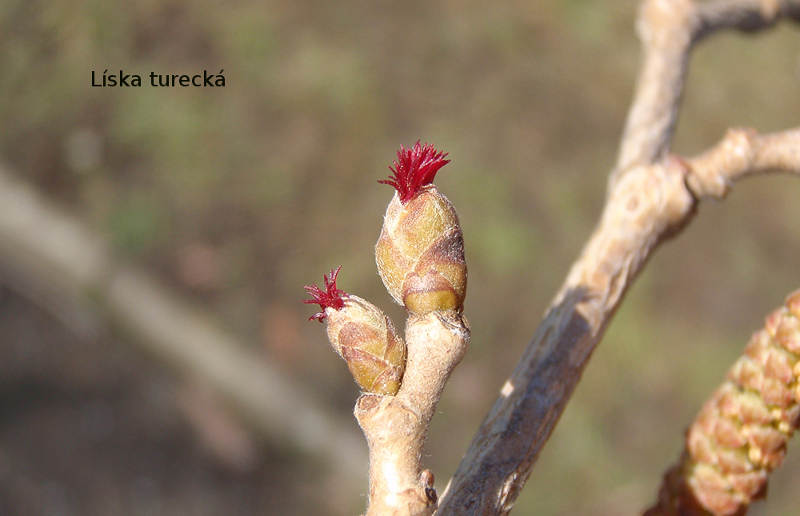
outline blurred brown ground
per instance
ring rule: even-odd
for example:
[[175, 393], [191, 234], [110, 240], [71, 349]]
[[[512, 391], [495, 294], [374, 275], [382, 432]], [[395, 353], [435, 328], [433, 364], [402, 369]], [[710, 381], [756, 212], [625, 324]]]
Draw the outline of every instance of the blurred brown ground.
[[[429, 464], [443, 487], [597, 218], [635, 76], [639, 50], [633, 29], [634, 5], [628, 2], [514, 1], [489, 7], [483, 2], [192, 2], [51, 2], [10, 0], [0, 3], [0, 157], [53, 201], [111, 240], [120, 259], [136, 262], [218, 316], [222, 323], [309, 387], [320, 400], [349, 415], [357, 391], [317, 325], [308, 323], [301, 287], [341, 263], [341, 287], [382, 305], [398, 323], [403, 320], [374, 273], [372, 250], [391, 191], [379, 184], [397, 147], [422, 138], [450, 152], [451, 162], [436, 182], [457, 206], [464, 229], [470, 275], [466, 312], [473, 327], [472, 347], [447, 388], [429, 439]], [[246, 438], [211, 452], [184, 382], [108, 335], [79, 339], [18, 295], [4, 291], [0, 308], [0, 512], [14, 514], [351, 514], [363, 507], [363, 493], [336, 485], [336, 472], [317, 467], [311, 459], [260, 442], [252, 460]], [[766, 313], [800, 284], [800, 185], [796, 178], [766, 177], [740, 183], [724, 203], [706, 203], [689, 229], [657, 253], [617, 314], [516, 506], [518, 514], [631, 514], [653, 500], [661, 472], [680, 450], [683, 430]], [[800, 42], [796, 28], [784, 25], [755, 38], [725, 33], [703, 44], [694, 54], [674, 151], [691, 155], [716, 142], [728, 126], [748, 125], [766, 131], [796, 126], [800, 113]], [[91, 88], [89, 73], [106, 69], [140, 73], [225, 73], [224, 89]], [[769, 500], [752, 514], [789, 514], [798, 501], [789, 484], [800, 464], [790, 445], [788, 464], [771, 481]]]

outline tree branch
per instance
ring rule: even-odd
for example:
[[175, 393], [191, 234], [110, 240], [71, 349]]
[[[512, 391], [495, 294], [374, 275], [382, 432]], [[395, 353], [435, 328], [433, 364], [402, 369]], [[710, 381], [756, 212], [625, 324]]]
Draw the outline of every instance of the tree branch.
[[676, 121], [691, 47], [707, 36], [721, 29], [735, 29], [751, 32], [769, 28], [784, 16], [800, 22], [800, 0], [717, 0], [701, 3], [690, 0], [645, 0], [641, 5], [637, 26], [643, 49], [643, 62], [637, 81], [637, 85], [624, 129], [615, 169], [610, 176], [612, 182], [629, 167], [639, 164], [653, 163], [666, 155], [670, 146]]
[[685, 187], [686, 169], [680, 161], [674, 159], [662, 164], [637, 167], [624, 176], [613, 189], [599, 224], [571, 271], [534, 337], [472, 442], [443, 497], [440, 507], [441, 514], [504, 514], [510, 510], [540, 451], [553, 429], [576, 385], [592, 351], [600, 339], [624, 292], [635, 277], [650, 254], [661, 241], [687, 222], [694, 211], [695, 199]]
[[694, 43], [715, 30], [728, 27], [753, 30], [769, 26], [780, 16], [797, 17], [800, 0], [716, 2], [700, 7], [689, 0], [644, 0], [637, 25], [644, 48], [644, 61], [622, 139], [617, 164], [610, 176], [608, 198], [600, 221], [513, 372], [480, 427], [441, 499], [439, 514], [504, 514], [509, 512], [576, 385], [589, 358], [626, 291], [658, 244], [682, 229], [691, 220], [699, 197], [712, 195], [721, 196], [735, 179], [771, 168], [796, 173], [798, 166], [797, 130], [760, 137], [751, 132], [732, 131], [716, 150], [688, 161], [666, 156], [670, 147], [690, 51]]
[[771, 27], [780, 19], [785, 17], [800, 21], [800, 2], [793, 0], [714, 0], [695, 4], [698, 21], [694, 28], [693, 41], [699, 41], [708, 35], [720, 29], [731, 28], [747, 32], [759, 31]]
[[726, 196], [733, 182], [750, 175], [768, 172], [800, 173], [800, 128], [761, 136], [751, 129], [731, 129], [717, 145], [700, 155], [687, 161], [689, 172], [687, 179], [688, 185], [696, 197], [711, 197], [721, 199]]
[[440, 514], [504, 514], [510, 510], [534, 463], [565, 407], [592, 351], [599, 341], [623, 295], [657, 245], [683, 228], [695, 213], [696, 199], [706, 196], [722, 197], [734, 181], [752, 174], [779, 171], [800, 174], [800, 133], [799, 129], [761, 136], [750, 130], [731, 130], [718, 145], [698, 157], [686, 160], [674, 157], [650, 166], [635, 167], [614, 186], [600, 222], [514, 371], [472, 442], [442, 498]]

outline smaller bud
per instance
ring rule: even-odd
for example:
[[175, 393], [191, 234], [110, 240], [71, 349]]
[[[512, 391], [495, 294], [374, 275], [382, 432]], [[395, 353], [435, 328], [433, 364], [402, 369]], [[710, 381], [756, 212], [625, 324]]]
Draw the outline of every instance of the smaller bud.
[[437, 171], [450, 161], [444, 159], [447, 155], [428, 144], [422, 145], [418, 141], [410, 150], [401, 147], [393, 164], [391, 178], [380, 182], [395, 187], [396, 193], [387, 208], [382, 229], [375, 250], [379, 275], [391, 296], [410, 311], [421, 315], [432, 311], [461, 310], [466, 292], [466, 265], [464, 257], [463, 237], [457, 215], [452, 204], [432, 183]]
[[399, 389], [405, 367], [406, 355], [406, 347], [390, 320], [382, 311], [362, 298], [345, 293], [336, 287], [336, 281], [340, 267], [330, 272], [330, 277], [324, 276], [325, 291], [315, 285], [304, 287], [312, 298], [303, 302], [309, 304], [319, 304], [322, 310], [308, 319], [327, 320], [327, 331], [332, 347], [345, 361], [355, 381], [364, 391], [384, 395], [395, 395]]

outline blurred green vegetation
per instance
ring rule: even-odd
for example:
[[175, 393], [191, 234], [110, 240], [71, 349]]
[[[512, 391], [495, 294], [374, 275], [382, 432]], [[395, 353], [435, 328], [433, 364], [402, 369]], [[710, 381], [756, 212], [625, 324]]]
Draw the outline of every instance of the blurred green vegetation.
[[[316, 324], [307, 324], [302, 287], [342, 263], [341, 287], [385, 306], [397, 322], [402, 320], [373, 271], [373, 247], [391, 191], [375, 181], [385, 176], [397, 146], [422, 138], [450, 152], [451, 161], [436, 181], [458, 208], [464, 230], [470, 274], [466, 311], [473, 328], [472, 347], [447, 389], [429, 441], [429, 463], [443, 487], [597, 219], [637, 70], [639, 49], [633, 28], [635, 9], [631, 2], [507, 2], [487, 8], [485, 2], [417, 1], [389, 4], [359, 1], [99, 2], [8, 0], [0, 4], [0, 156], [17, 171], [109, 238], [121, 258], [138, 261], [218, 316], [328, 402], [348, 413], [357, 391]], [[683, 430], [766, 313], [800, 285], [799, 184], [795, 178], [767, 177], [741, 182], [724, 203], [704, 203], [694, 224], [660, 250], [625, 300], [517, 504], [519, 514], [622, 514], [638, 511], [654, 498], [661, 472], [679, 453]], [[729, 126], [747, 125], [766, 131], [796, 126], [800, 109], [800, 49], [796, 28], [785, 25], [755, 37], [726, 33], [704, 43], [694, 54], [674, 151], [691, 155], [715, 143]], [[106, 70], [139, 73], [225, 73], [226, 88], [91, 88], [90, 72]], [[773, 477], [769, 498], [753, 514], [789, 514], [797, 501], [788, 483], [800, 460], [790, 452], [789, 465]], [[354, 492], [333, 513], [357, 511], [364, 499]]]

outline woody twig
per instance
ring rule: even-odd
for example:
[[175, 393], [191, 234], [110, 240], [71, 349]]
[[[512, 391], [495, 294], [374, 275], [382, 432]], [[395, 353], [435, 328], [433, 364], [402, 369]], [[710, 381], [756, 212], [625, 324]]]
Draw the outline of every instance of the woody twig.
[[469, 337], [469, 328], [461, 313], [466, 292], [466, 270], [461, 229], [453, 205], [432, 183], [437, 171], [448, 162], [444, 153], [418, 142], [411, 149], [400, 148], [391, 179], [380, 181], [394, 187], [396, 192], [387, 209], [382, 230], [375, 249], [378, 272], [392, 298], [406, 308], [408, 313], [404, 342], [397, 334], [390, 320], [375, 306], [360, 298], [346, 294], [335, 285], [339, 269], [324, 278], [324, 290], [315, 286], [305, 287], [313, 297], [306, 302], [319, 304], [323, 310], [310, 318], [328, 321], [328, 336], [334, 348], [346, 362], [355, 380], [364, 391], [357, 401], [354, 412], [368, 442], [370, 454], [369, 515], [433, 514], [437, 503], [433, 474], [421, 466], [422, 449], [430, 422], [448, 377], [465, 353]]

